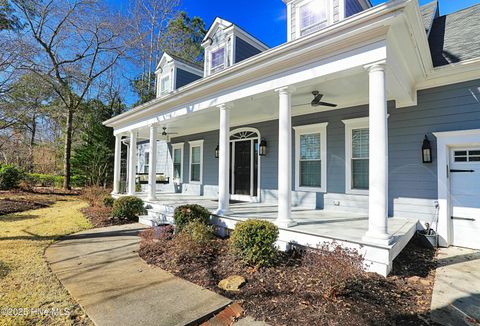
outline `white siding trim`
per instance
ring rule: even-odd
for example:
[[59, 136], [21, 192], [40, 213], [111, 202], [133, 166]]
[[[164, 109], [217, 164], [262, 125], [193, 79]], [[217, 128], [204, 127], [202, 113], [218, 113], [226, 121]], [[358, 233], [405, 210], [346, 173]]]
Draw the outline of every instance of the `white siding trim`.
[[[183, 143], [178, 143], [172, 144], [172, 180], [175, 182], [179, 183], [183, 183], [183, 179], [184, 159], [184, 143], [182, 142]], [[180, 163], [181, 165], [180, 172], [180, 176], [178, 180], [175, 180], [174, 178], [174, 174], [175, 170], [174, 165], [175, 161], [174, 160], [174, 153], [176, 149], [180, 149], [181, 155]]]
[[[194, 184], [202, 184], [203, 182], [203, 146], [204, 140], [202, 139], [203, 140], [190, 141], [189, 144], [189, 183]], [[192, 178], [192, 148], [195, 147], [200, 147], [200, 180], [198, 181], [193, 181]]]
[[[326, 192], [327, 186], [327, 129], [328, 122], [324, 123], [312, 124], [308, 125], [298, 126], [292, 127], [295, 131], [295, 191], [321, 192]], [[304, 187], [300, 186], [300, 136], [306, 134], [311, 134], [314, 133], [320, 133], [320, 143], [321, 151], [320, 155], [321, 163], [321, 187]]]
[[363, 117], [359, 118], [343, 120], [342, 121], [345, 125], [345, 194], [351, 194], [368, 195], [369, 191], [360, 189], [352, 189], [352, 182], [351, 177], [352, 169], [351, 165], [352, 153], [352, 130], [357, 129], [369, 128], [369, 117]]

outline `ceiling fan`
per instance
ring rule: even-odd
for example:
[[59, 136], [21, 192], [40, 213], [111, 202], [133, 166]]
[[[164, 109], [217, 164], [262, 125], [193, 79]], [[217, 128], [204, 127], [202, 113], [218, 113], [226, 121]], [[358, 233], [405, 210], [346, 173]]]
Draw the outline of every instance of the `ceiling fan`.
[[319, 91], [312, 91], [312, 96], [313, 94], [314, 98], [310, 103], [305, 104], [293, 105], [293, 107], [302, 106], [308, 105], [309, 104], [313, 107], [323, 106], [330, 107], [337, 107], [337, 104], [330, 103], [326, 102], [322, 102], [321, 99], [322, 99], [324, 95], [319, 93]]
[[167, 132], [167, 127], [163, 127], [162, 130], [163, 128], [162, 136], [166, 136], [165, 137], [169, 135], [179, 134], [175, 132]]

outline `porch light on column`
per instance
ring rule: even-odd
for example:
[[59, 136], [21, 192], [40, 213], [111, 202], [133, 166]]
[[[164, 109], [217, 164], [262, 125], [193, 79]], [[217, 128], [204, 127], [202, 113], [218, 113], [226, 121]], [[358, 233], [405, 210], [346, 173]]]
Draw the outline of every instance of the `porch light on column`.
[[432, 163], [432, 150], [430, 142], [428, 139], [427, 135], [425, 135], [425, 137], [423, 141], [422, 150], [422, 159], [423, 163]]
[[262, 139], [259, 145], [259, 155], [261, 156], [265, 156], [267, 153], [267, 143], [265, 139]]
[[219, 154], [220, 150], [219, 149], [219, 145], [217, 145], [215, 149], [215, 158], [218, 159], [219, 158]]

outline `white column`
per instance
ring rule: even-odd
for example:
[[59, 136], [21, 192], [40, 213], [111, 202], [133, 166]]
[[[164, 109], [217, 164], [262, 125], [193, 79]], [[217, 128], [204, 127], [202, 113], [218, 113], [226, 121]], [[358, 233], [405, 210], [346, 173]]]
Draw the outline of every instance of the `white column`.
[[149, 187], [148, 200], [156, 200], [156, 177], [157, 155], [157, 141], [158, 129], [157, 125], [153, 124], [150, 127], [150, 138], [149, 145], [150, 143], [149, 162], [149, 174], [148, 179]]
[[385, 68], [385, 64], [376, 64], [368, 67], [369, 77], [369, 225], [368, 230], [365, 236], [365, 240], [385, 244], [391, 243], [392, 238], [388, 233], [388, 136], [386, 84]]
[[229, 137], [230, 130], [229, 121], [229, 109], [226, 104], [219, 105], [220, 113], [220, 122], [219, 145], [219, 180], [218, 187], [219, 185], [218, 208], [215, 213], [218, 215], [222, 216], [228, 213], [229, 209], [229, 196], [230, 198], [229, 183], [230, 150]]
[[136, 131], [134, 130], [130, 132], [129, 157], [128, 186], [128, 195], [135, 195], [136, 191], [136, 181], [137, 151], [137, 138]]
[[115, 138], [115, 143], [114, 162], [114, 166], [113, 185], [113, 189], [112, 194], [118, 194], [120, 190], [121, 165], [121, 148], [122, 142], [121, 144], [122, 136], [120, 135], [116, 135]]
[[286, 87], [277, 90], [279, 94], [279, 126], [278, 175], [278, 215], [275, 223], [281, 227], [289, 227], [296, 224], [291, 215], [292, 183], [292, 143], [291, 110], [291, 89]]

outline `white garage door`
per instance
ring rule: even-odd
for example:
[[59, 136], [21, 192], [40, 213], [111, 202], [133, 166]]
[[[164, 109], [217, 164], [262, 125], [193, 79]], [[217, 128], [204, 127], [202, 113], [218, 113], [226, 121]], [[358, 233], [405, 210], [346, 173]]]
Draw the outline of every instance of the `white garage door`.
[[451, 214], [453, 229], [453, 244], [457, 246], [480, 249], [480, 148], [464, 148], [460, 149], [452, 149], [451, 154], [450, 170], [451, 202], [452, 209]]

